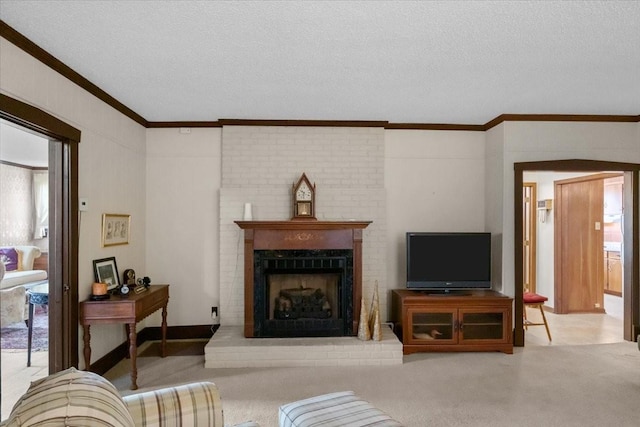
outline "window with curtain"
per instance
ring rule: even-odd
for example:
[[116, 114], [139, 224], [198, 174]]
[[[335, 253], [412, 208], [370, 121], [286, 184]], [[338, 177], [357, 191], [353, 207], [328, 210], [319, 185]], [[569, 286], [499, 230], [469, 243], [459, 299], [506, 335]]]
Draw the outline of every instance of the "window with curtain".
[[48, 221], [49, 213], [48, 190], [49, 186], [48, 177], [48, 171], [33, 171], [33, 194], [34, 208], [33, 212], [34, 216], [34, 239], [41, 239], [48, 236]]

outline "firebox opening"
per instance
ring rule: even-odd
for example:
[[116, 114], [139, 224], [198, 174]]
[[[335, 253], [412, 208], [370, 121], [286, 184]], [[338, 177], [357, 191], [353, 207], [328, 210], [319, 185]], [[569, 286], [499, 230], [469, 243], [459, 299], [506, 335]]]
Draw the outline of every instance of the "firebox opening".
[[339, 297], [338, 286], [340, 278], [340, 274], [328, 274], [270, 274], [267, 280], [268, 294], [268, 311], [270, 320], [276, 319], [280, 320], [287, 319], [336, 319], [339, 312]]

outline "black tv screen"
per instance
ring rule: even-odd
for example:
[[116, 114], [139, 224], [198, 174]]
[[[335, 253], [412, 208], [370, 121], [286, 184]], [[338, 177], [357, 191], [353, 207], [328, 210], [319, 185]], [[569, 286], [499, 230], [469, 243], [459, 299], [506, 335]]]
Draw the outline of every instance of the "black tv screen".
[[407, 288], [412, 289], [457, 290], [491, 288], [491, 234], [486, 232], [407, 232], [406, 237], [407, 277]]

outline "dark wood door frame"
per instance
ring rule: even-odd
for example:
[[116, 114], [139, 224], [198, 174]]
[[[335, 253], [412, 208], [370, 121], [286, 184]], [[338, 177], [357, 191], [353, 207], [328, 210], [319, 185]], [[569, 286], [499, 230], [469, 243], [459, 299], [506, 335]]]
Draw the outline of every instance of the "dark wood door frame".
[[80, 140], [80, 131], [40, 109], [0, 93], [0, 118], [37, 132], [50, 138], [49, 147], [50, 198], [49, 243], [49, 373], [54, 373], [72, 366], [78, 367], [78, 144]]
[[523, 309], [522, 299], [523, 289], [523, 213], [522, 200], [523, 172], [528, 171], [586, 172], [625, 171], [624, 194], [624, 207], [625, 211], [624, 222], [625, 245], [624, 262], [624, 281], [623, 285], [624, 303], [624, 313], [623, 336], [625, 340], [634, 341], [640, 331], [640, 268], [639, 264], [640, 242], [640, 164], [589, 160], [574, 159], [564, 160], [514, 163], [514, 276], [515, 284], [514, 307], [514, 345], [524, 347]]

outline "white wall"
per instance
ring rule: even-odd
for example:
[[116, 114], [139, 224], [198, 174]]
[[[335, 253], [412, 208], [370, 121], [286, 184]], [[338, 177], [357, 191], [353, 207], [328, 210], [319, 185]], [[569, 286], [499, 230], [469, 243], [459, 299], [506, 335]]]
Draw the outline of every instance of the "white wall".
[[168, 312], [168, 322], [169, 326], [211, 324], [210, 314], [211, 306], [220, 306], [218, 273], [220, 268], [219, 261], [219, 195], [221, 179], [221, 128], [192, 128], [190, 134], [181, 134], [175, 129], [147, 129], [147, 177], [146, 266], [144, 273], [150, 277], [153, 283], [170, 283], [170, 302]]
[[385, 135], [385, 187], [387, 195], [387, 277], [389, 289], [405, 288], [406, 282], [406, 231], [485, 231], [485, 183], [484, 179], [485, 171], [484, 157], [485, 153], [484, 134], [480, 132], [407, 130], [386, 130]]
[[497, 291], [505, 292], [503, 284], [504, 268], [502, 263], [503, 257], [503, 241], [504, 225], [503, 221], [504, 209], [504, 183], [507, 178], [503, 169], [504, 157], [504, 125], [500, 124], [486, 132], [485, 140], [486, 146], [485, 166], [486, 170], [485, 177], [485, 186], [486, 190], [484, 195], [485, 209], [485, 226], [487, 231], [492, 233], [492, 288]]
[[[120, 274], [125, 268], [133, 268], [139, 271], [145, 271], [145, 165], [146, 161], [144, 128], [88, 93], [2, 38], [0, 38], [0, 91], [4, 94], [40, 108], [81, 131], [81, 142], [79, 146], [79, 196], [89, 198], [89, 211], [80, 215], [79, 256], [79, 296], [82, 301], [89, 297], [93, 280], [93, 259], [115, 256]], [[131, 230], [130, 245], [101, 248], [101, 222], [103, 213], [131, 214]], [[121, 325], [92, 326], [92, 360], [96, 360], [126, 340]], [[80, 343], [82, 335], [79, 327]]]

